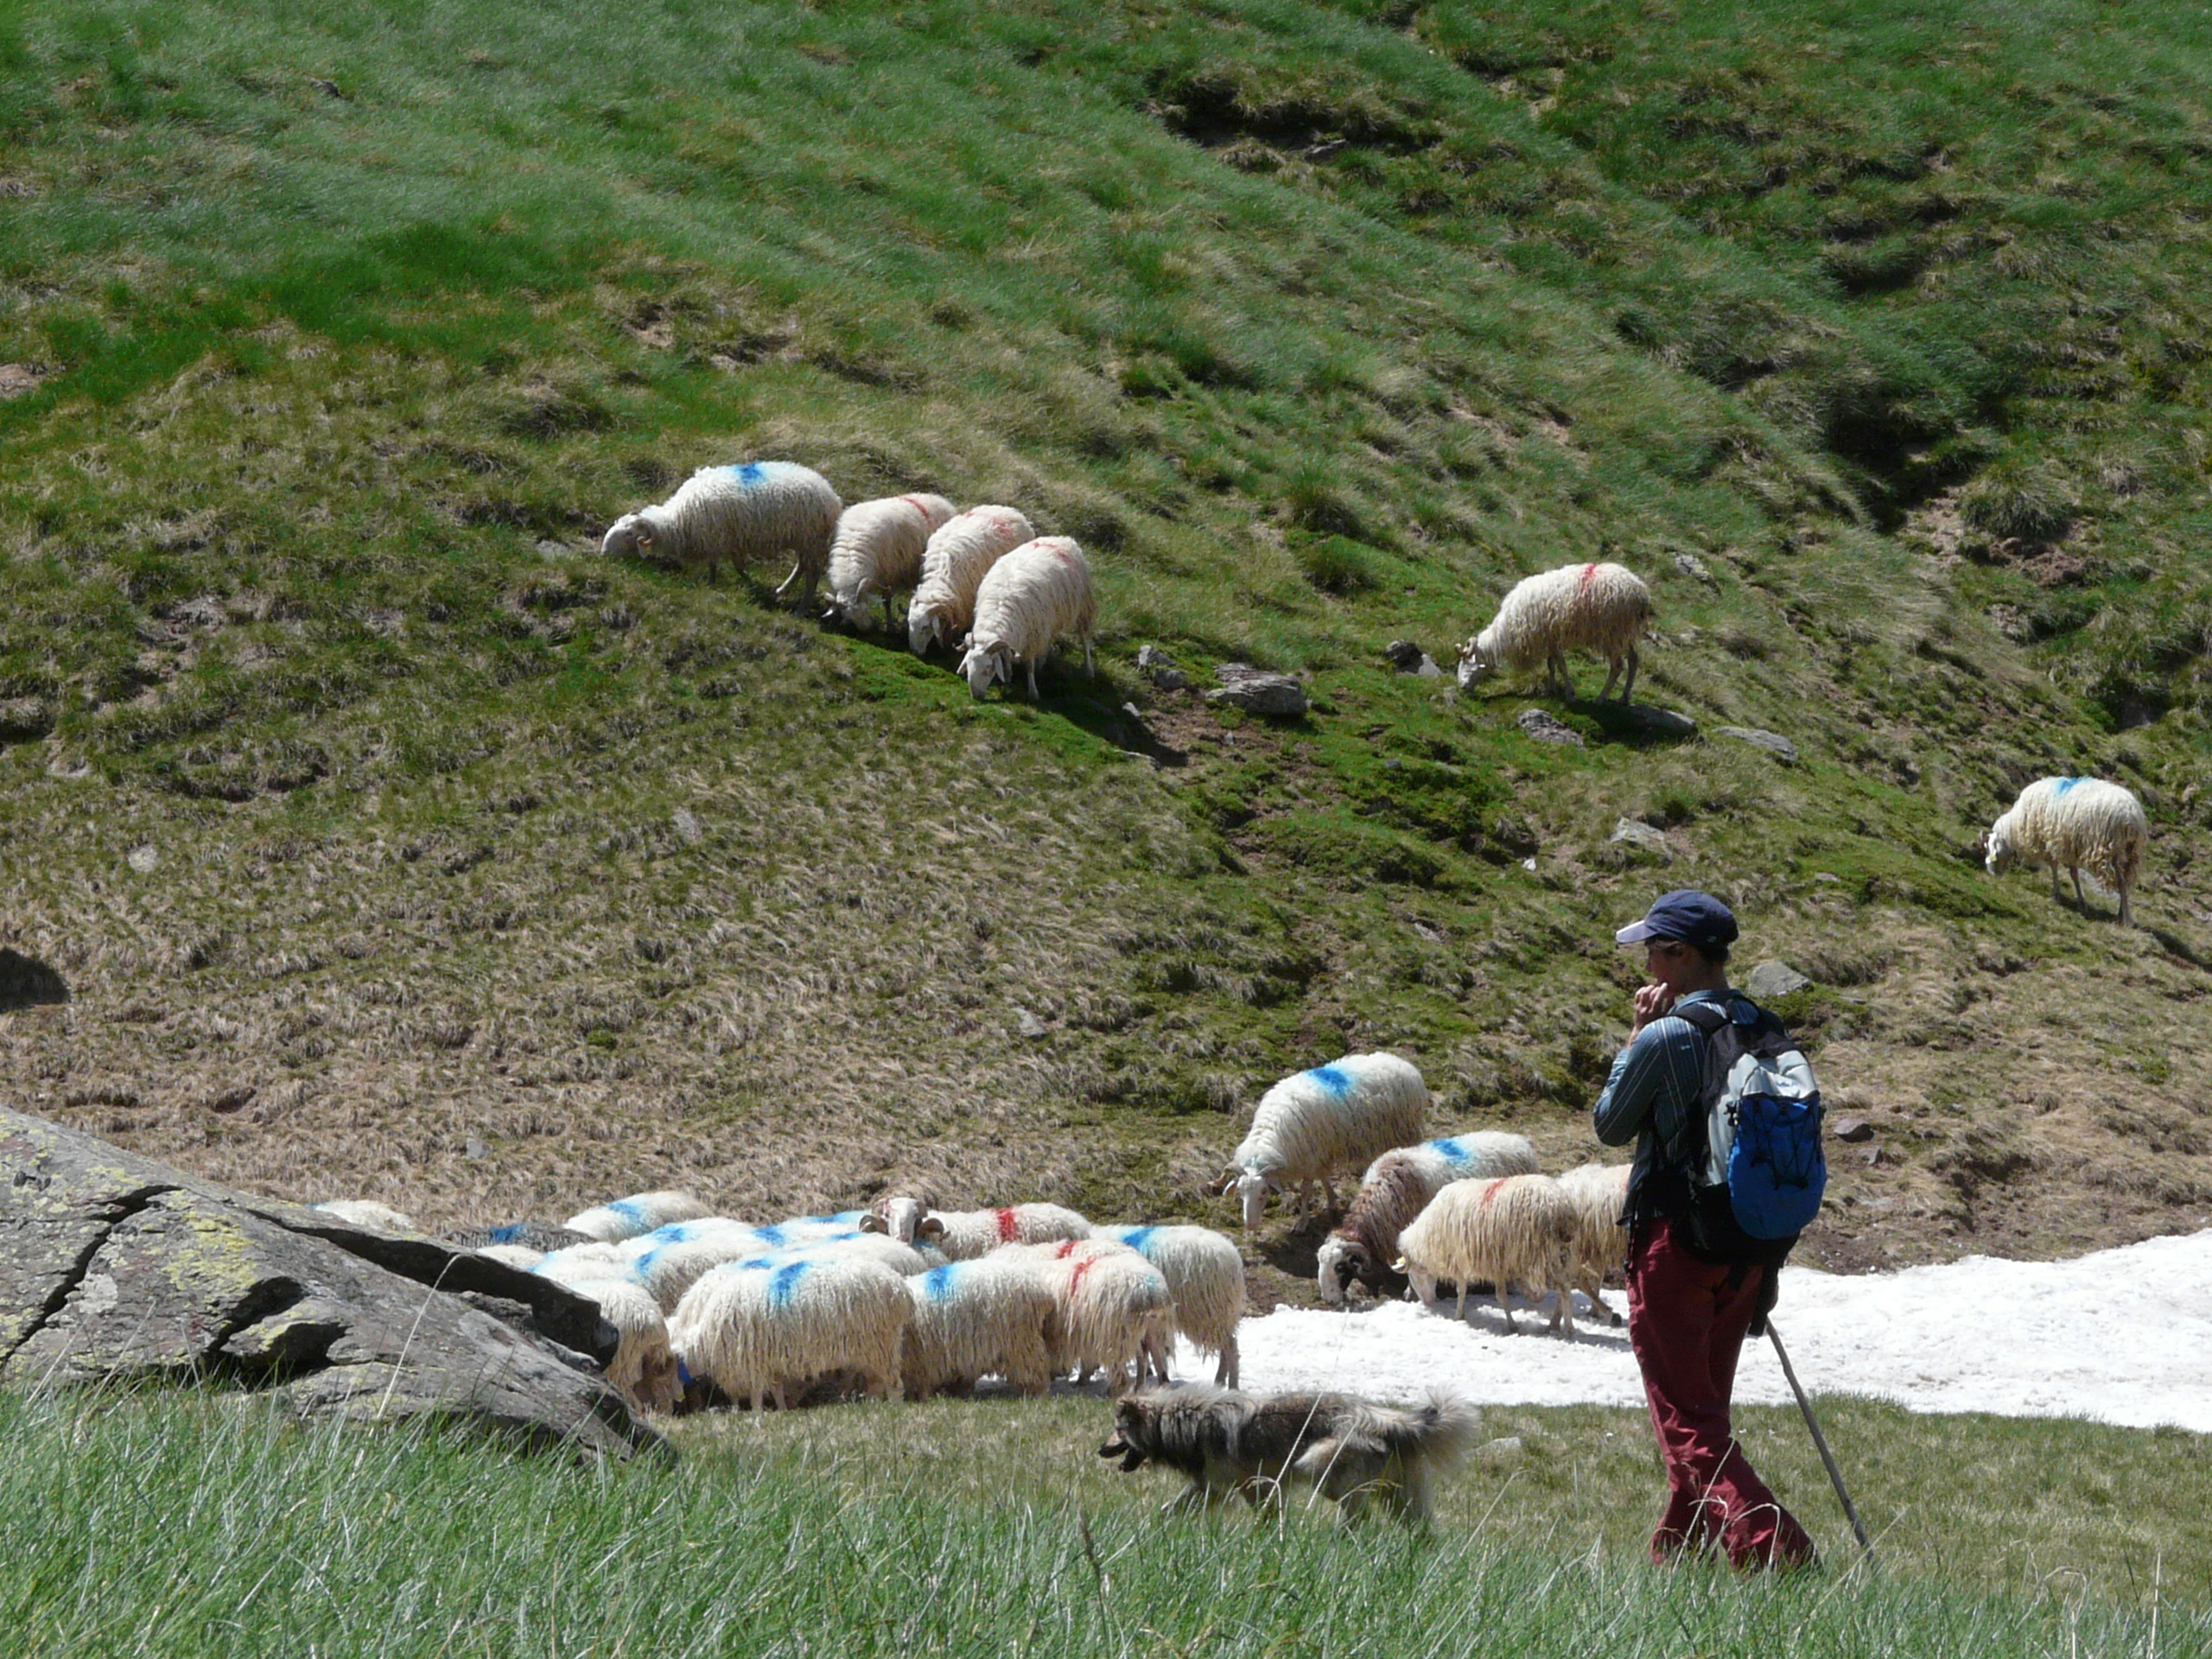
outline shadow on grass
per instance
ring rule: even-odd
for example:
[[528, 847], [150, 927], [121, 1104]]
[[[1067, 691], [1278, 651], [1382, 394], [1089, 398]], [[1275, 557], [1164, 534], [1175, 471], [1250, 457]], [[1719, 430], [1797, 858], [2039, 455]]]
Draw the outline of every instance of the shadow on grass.
[[69, 987], [55, 969], [42, 961], [24, 956], [12, 949], [0, 948], [0, 1013], [8, 1013], [40, 1005], [67, 1004], [70, 1000]]

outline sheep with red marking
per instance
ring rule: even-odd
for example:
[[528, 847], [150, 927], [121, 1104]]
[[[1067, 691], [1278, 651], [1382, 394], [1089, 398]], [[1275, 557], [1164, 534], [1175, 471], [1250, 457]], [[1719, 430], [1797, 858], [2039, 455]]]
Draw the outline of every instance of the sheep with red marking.
[[925, 547], [933, 535], [955, 516], [952, 504], [938, 494], [911, 494], [858, 503], [845, 508], [838, 519], [829, 553], [827, 572], [832, 607], [824, 619], [842, 613], [849, 626], [861, 626], [867, 602], [872, 595], [881, 600], [886, 632], [893, 628], [892, 598], [896, 590], [913, 588], [920, 578]]
[[1370, 1165], [1342, 1219], [1317, 1250], [1317, 1285], [1325, 1303], [1343, 1305], [1354, 1281], [1381, 1291], [1389, 1264], [1397, 1258], [1399, 1234], [1451, 1180], [1537, 1173], [1539, 1166], [1535, 1149], [1524, 1136], [1503, 1131], [1475, 1130], [1385, 1152]]
[[1596, 1313], [1616, 1326], [1622, 1322], [1619, 1315], [1605, 1302], [1601, 1292], [1606, 1274], [1626, 1271], [1629, 1235], [1623, 1221], [1630, 1166], [1592, 1163], [1569, 1170], [1558, 1179], [1573, 1210], [1573, 1230], [1567, 1247], [1567, 1272], [1573, 1287], [1584, 1292]]
[[1088, 1238], [1093, 1230], [1090, 1222], [1074, 1211], [1052, 1204], [1031, 1203], [990, 1210], [953, 1211], [931, 1210], [921, 1199], [901, 1196], [881, 1200], [860, 1226], [920, 1247], [935, 1247], [950, 1261], [974, 1260], [1005, 1244], [1044, 1243]]
[[1337, 1204], [1331, 1177], [1339, 1169], [1362, 1169], [1382, 1152], [1421, 1140], [1431, 1096], [1417, 1068], [1395, 1054], [1379, 1052], [1348, 1055], [1282, 1079], [1268, 1090], [1255, 1107], [1250, 1128], [1210, 1190], [1218, 1196], [1234, 1186], [1240, 1196], [1245, 1228], [1258, 1227], [1269, 1192], [1297, 1187], [1297, 1217], [1303, 1217], [1310, 1188], [1318, 1182], [1332, 1211]]
[[1467, 1286], [1478, 1281], [1492, 1283], [1510, 1333], [1519, 1330], [1507, 1300], [1509, 1283], [1519, 1283], [1532, 1299], [1555, 1291], [1559, 1299], [1549, 1328], [1573, 1334], [1567, 1257], [1576, 1228], [1573, 1206], [1556, 1180], [1539, 1173], [1458, 1181], [1446, 1185], [1400, 1236], [1402, 1265], [1424, 1306], [1435, 1312], [1438, 1281], [1452, 1281], [1459, 1286], [1455, 1316], [1465, 1320]]
[[826, 566], [842, 505], [835, 489], [816, 471], [793, 462], [755, 461], [699, 468], [667, 501], [621, 516], [605, 533], [601, 551], [608, 557], [648, 550], [688, 566], [706, 565], [712, 582], [724, 560], [741, 572], [761, 560], [786, 553], [797, 560], [791, 573], [776, 590], [779, 595], [803, 576], [800, 606], [810, 608]]
[[1565, 653], [1586, 650], [1605, 657], [1611, 669], [1599, 700], [1610, 696], [1615, 681], [1626, 670], [1621, 700], [1627, 703], [1638, 667], [1637, 643], [1653, 615], [1651, 595], [1646, 583], [1623, 566], [1607, 562], [1571, 564], [1522, 579], [1508, 593], [1490, 625], [1459, 647], [1459, 683], [1465, 690], [1503, 668], [1522, 673], [1542, 664], [1550, 684], [1561, 697], [1573, 695]]
[[1037, 670], [1060, 636], [1072, 632], [1081, 639], [1086, 674], [1096, 673], [1090, 648], [1097, 607], [1088, 562], [1077, 543], [1066, 537], [1045, 537], [1018, 547], [992, 565], [976, 588], [974, 623], [959, 669], [977, 700], [999, 679], [1012, 684], [1016, 667], [1025, 668], [1031, 701], [1038, 700]]
[[916, 656], [925, 655], [932, 645], [957, 645], [973, 626], [976, 591], [984, 575], [1001, 556], [1035, 538], [1031, 522], [1015, 508], [989, 504], [971, 508], [950, 520], [931, 535], [924, 551], [920, 577], [906, 612], [910, 646]]
[[1087, 1376], [1093, 1370], [1103, 1370], [1115, 1393], [1123, 1392], [1141, 1378], [1148, 1356], [1163, 1351], [1174, 1321], [1174, 1306], [1165, 1276], [1133, 1248], [1104, 1239], [1067, 1239], [1056, 1243], [1004, 1246], [991, 1257], [1038, 1267], [1056, 1296], [1056, 1322], [1052, 1346], [1053, 1369]]

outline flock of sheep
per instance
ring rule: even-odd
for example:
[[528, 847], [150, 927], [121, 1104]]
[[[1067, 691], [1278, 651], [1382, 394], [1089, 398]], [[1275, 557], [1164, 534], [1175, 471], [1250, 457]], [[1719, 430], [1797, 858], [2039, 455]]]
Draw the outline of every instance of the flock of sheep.
[[[976, 697], [1023, 668], [1033, 701], [1039, 696], [1035, 672], [1061, 636], [1077, 635], [1090, 671], [1096, 605], [1087, 561], [1071, 537], [1037, 536], [1026, 516], [1007, 505], [981, 505], [960, 512], [944, 497], [920, 493], [845, 505], [822, 474], [793, 462], [755, 461], [698, 469], [667, 501], [620, 517], [604, 535], [601, 551], [610, 556], [651, 550], [715, 575], [725, 561], [739, 569], [784, 555], [796, 561], [778, 594], [801, 582], [799, 604], [810, 607], [825, 575], [831, 588], [831, 615], [863, 626], [871, 598], [881, 603], [885, 631], [893, 628], [893, 594], [911, 588], [907, 639], [918, 656], [939, 645], [963, 650], [959, 666]], [[1621, 564], [1593, 562], [1565, 566], [1525, 578], [1507, 594], [1490, 625], [1459, 647], [1459, 684], [1468, 688], [1503, 669], [1523, 673], [1541, 666], [1554, 690], [1572, 695], [1567, 653], [1590, 650], [1610, 664], [1601, 701], [1619, 680], [1622, 703], [1630, 701], [1653, 604], [1647, 584]], [[2056, 897], [2060, 869], [2069, 871], [2085, 914], [2080, 873], [2086, 868], [2118, 892], [2120, 920], [2132, 922], [2129, 899], [2148, 840], [2148, 823], [2139, 800], [2121, 785], [2092, 779], [2050, 778], [2031, 783], [1984, 837], [1988, 870], [1999, 874], [2014, 861], [2050, 871]]]
[[880, 601], [886, 632], [892, 630], [893, 593], [912, 589], [907, 616], [909, 643], [918, 656], [937, 644], [965, 648], [959, 667], [977, 699], [998, 679], [1012, 683], [1016, 667], [1026, 669], [1031, 698], [1037, 698], [1036, 671], [1059, 637], [1072, 633], [1081, 640], [1089, 672], [1096, 606], [1087, 560], [1072, 537], [1039, 536], [1019, 510], [989, 504], [959, 512], [941, 495], [917, 493], [845, 505], [822, 474], [793, 462], [754, 461], [698, 469], [667, 501], [622, 516], [606, 531], [601, 551], [610, 556], [650, 550], [689, 566], [706, 565], [711, 581], [725, 561], [741, 571], [762, 560], [787, 555], [796, 562], [777, 594], [800, 582], [799, 605], [809, 609], [825, 575], [831, 588], [831, 615], [864, 626], [870, 598]]

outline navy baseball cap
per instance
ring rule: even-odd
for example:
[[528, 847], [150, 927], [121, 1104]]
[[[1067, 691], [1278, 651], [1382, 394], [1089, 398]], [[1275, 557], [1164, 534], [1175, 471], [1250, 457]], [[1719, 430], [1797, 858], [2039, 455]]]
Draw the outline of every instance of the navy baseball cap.
[[1718, 899], [1698, 890], [1678, 890], [1664, 894], [1652, 905], [1643, 919], [1619, 929], [1614, 937], [1619, 944], [1635, 944], [1654, 939], [1680, 941], [1707, 949], [1727, 945], [1738, 938], [1738, 927], [1732, 911]]

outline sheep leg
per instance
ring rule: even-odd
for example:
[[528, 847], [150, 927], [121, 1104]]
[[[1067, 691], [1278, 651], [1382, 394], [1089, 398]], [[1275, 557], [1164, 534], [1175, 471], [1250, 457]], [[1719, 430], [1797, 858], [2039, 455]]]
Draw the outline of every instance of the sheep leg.
[[1621, 698], [1624, 708], [1629, 704], [1639, 664], [1639, 655], [1636, 648], [1631, 645], [1627, 656], [1627, 671]]
[[1236, 1337], [1232, 1334], [1227, 1340], [1222, 1351], [1217, 1368], [1216, 1384], [1234, 1389], [1238, 1387], [1240, 1370], [1239, 1353]]
[[1338, 1202], [1334, 1193], [1330, 1174], [1325, 1173], [1321, 1178], [1321, 1184], [1327, 1205], [1328, 1213], [1336, 1213], [1338, 1210]]
[[1039, 701], [1039, 695], [1036, 675], [1036, 661], [1033, 659], [1026, 664], [1030, 700], [1033, 702]]
[[2069, 870], [2075, 890], [2077, 901], [2077, 911], [2085, 917], [2088, 914], [2078, 867], [2069, 866]]
[[1496, 1296], [1503, 1315], [1509, 1334], [1518, 1334], [1518, 1327], [1508, 1299], [1508, 1289], [1506, 1277], [1501, 1274], [1496, 1282]]
[[1464, 1323], [1465, 1313], [1466, 1295], [1466, 1281], [1463, 1279], [1459, 1282], [1457, 1300], [1455, 1307], [1455, 1318]]
[[2052, 893], [2054, 902], [2063, 904], [2063, 890], [2059, 878], [2059, 867], [2054, 862], [2050, 867]]
[[1096, 671], [1092, 652], [1090, 636], [1086, 632], [1081, 637], [1084, 648], [1085, 671], [1087, 676], [1096, 678]]
[[1620, 674], [1622, 664], [1618, 658], [1609, 658], [1609, 674], [1600, 694], [1599, 701], [1603, 702], [1610, 698], [1616, 681]]
[[2123, 883], [2119, 887], [2119, 919], [2122, 925], [2132, 925], [2132, 916], [2130, 909], [2128, 887]]

